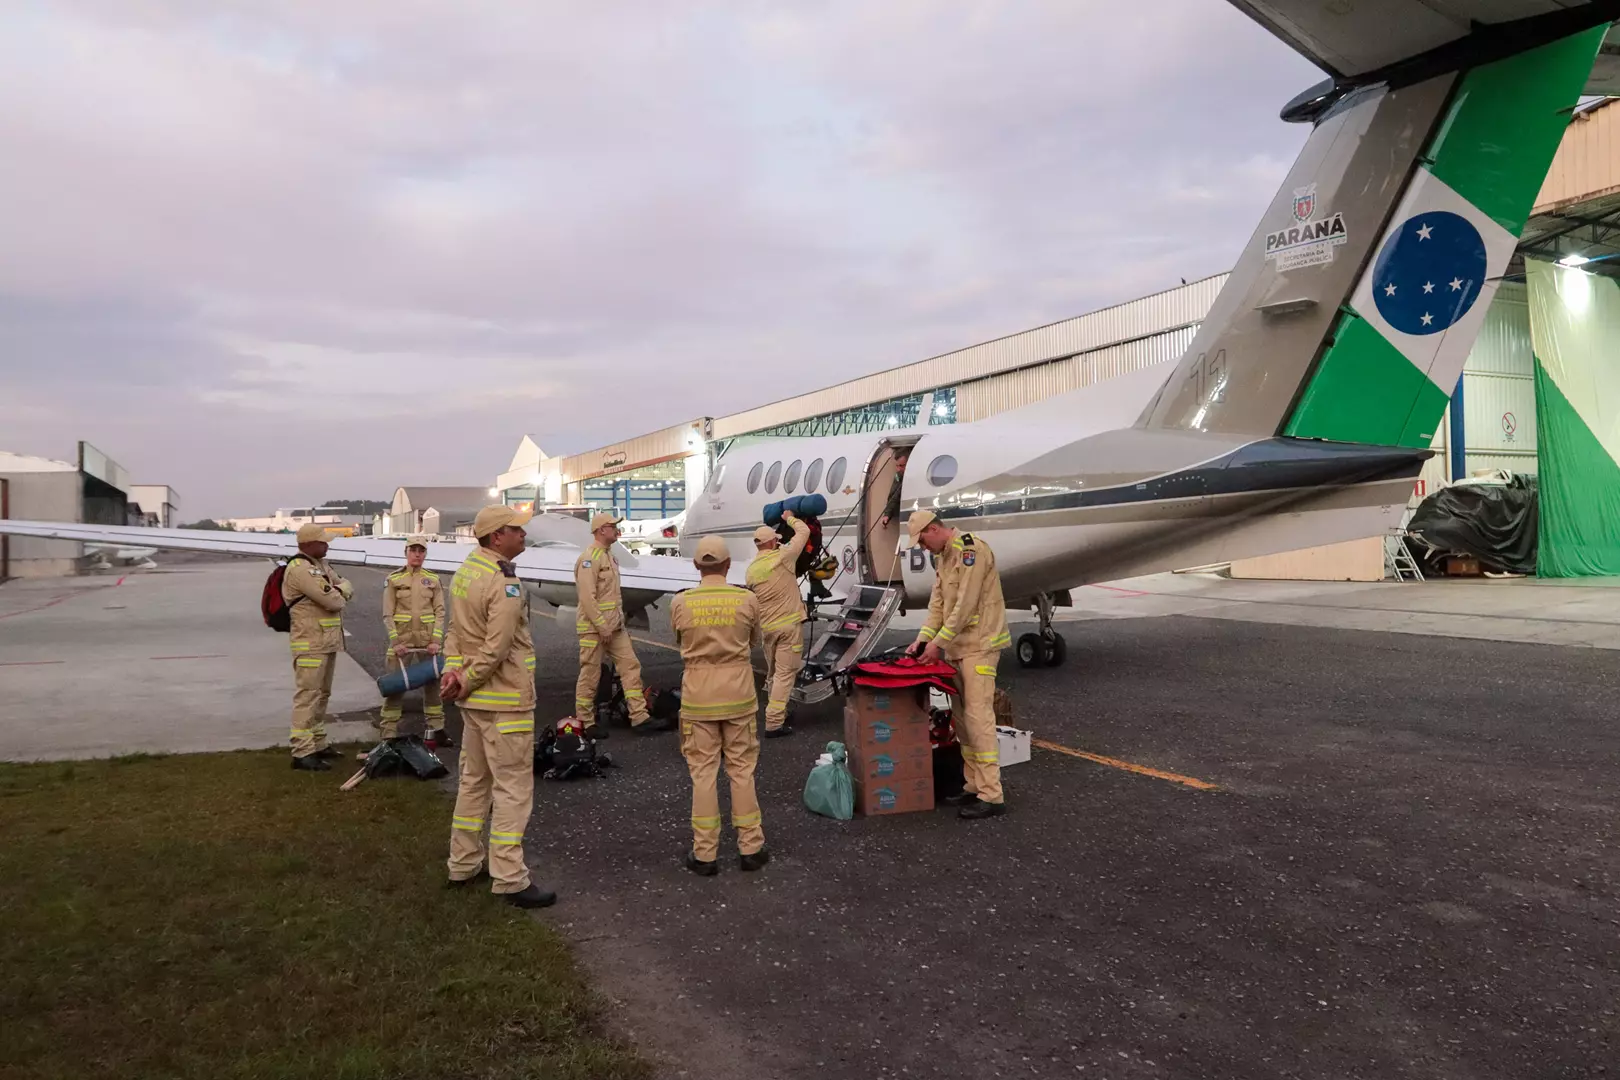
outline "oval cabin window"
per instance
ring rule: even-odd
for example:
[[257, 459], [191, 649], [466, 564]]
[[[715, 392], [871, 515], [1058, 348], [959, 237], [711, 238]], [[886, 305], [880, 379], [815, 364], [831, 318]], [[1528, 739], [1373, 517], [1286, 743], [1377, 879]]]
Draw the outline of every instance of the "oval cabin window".
[[783, 487], [784, 494], [793, 494], [797, 487], [802, 468], [801, 460], [795, 460], [788, 466], [784, 480]]
[[767, 473], [765, 481], [765, 490], [767, 494], [775, 493], [782, 471], [782, 463], [779, 461], [773, 463]]
[[958, 469], [956, 459], [949, 455], [944, 455], [934, 459], [928, 466], [928, 480], [934, 487], [944, 487], [955, 479]]
[[804, 489], [806, 493], [812, 493], [816, 491], [821, 479], [823, 468], [823, 460], [818, 458], [812, 461], [806, 470], [804, 476]]
[[827, 493], [832, 494], [837, 494], [843, 486], [847, 467], [847, 463], [845, 458], [840, 457], [834, 461], [827, 471]]
[[749, 494], [755, 493], [759, 487], [764, 468], [763, 462], [755, 464], [749, 473], [746, 486]]

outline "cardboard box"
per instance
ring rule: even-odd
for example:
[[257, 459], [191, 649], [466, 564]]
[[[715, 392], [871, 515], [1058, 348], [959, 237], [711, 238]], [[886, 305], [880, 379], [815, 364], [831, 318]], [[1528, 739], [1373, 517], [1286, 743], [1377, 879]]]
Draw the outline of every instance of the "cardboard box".
[[845, 705], [845, 743], [851, 758], [863, 760], [874, 753], [930, 747], [929, 716], [923, 696], [910, 688], [897, 691], [875, 690], [857, 687]]
[[852, 755], [849, 762], [852, 776], [856, 781], [872, 784], [882, 784], [933, 776], [933, 750], [926, 742], [920, 746], [912, 745], [877, 747]]
[[891, 781], [864, 782], [857, 777], [854, 787], [856, 812], [862, 816], [873, 816], [934, 810], [934, 777], [931, 772], [921, 778]]
[[1030, 761], [1032, 732], [1005, 726], [997, 726], [999, 766], [1003, 768], [1012, 765]]

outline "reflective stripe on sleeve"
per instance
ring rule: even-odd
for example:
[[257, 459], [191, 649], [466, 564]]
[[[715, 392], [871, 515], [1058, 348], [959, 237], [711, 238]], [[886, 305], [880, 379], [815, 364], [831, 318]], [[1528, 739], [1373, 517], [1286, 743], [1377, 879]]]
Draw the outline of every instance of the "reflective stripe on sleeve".
[[974, 669], [977, 675], [983, 676], [994, 677], [997, 671], [996, 667], [992, 665], [975, 665]]

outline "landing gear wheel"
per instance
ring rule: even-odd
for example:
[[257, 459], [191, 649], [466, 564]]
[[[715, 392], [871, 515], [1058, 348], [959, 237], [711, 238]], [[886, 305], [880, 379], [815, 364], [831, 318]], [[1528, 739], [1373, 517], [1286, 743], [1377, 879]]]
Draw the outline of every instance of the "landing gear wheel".
[[1066, 643], [1062, 635], [1054, 633], [1049, 637], [1041, 639], [1043, 667], [1058, 667], [1064, 663], [1066, 656]]
[[1027, 669], [1042, 666], [1047, 654], [1047, 648], [1041, 637], [1034, 633], [1028, 633], [1021, 636], [1016, 643], [1016, 654], [1020, 667]]

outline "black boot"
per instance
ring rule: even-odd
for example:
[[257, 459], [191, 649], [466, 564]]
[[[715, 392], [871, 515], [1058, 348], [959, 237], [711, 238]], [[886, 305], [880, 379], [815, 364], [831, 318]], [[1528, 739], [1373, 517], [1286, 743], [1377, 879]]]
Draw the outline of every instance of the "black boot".
[[343, 756], [342, 752], [334, 747], [328, 745], [315, 752], [314, 756], [321, 759], [328, 759], [339, 758]]
[[976, 799], [973, 803], [965, 805], [958, 811], [958, 817], [965, 819], [978, 819], [999, 816], [1006, 812], [1005, 803], [988, 803]]
[[632, 733], [639, 735], [651, 735], [666, 732], [674, 729], [676, 723], [674, 719], [658, 719], [650, 718], [632, 726]]
[[463, 879], [448, 878], [446, 882], [446, 888], [460, 889], [489, 880], [490, 876], [486, 867], [481, 867], [479, 871], [471, 877]]
[[719, 869], [717, 860], [705, 861], [698, 860], [690, 850], [684, 857], [684, 864], [687, 869], [700, 876], [714, 876], [718, 874]]
[[970, 805], [978, 801], [976, 794], [964, 789], [956, 793], [940, 799], [945, 805], [959, 807]]
[[293, 757], [292, 766], [293, 770], [310, 771], [330, 771], [331, 767], [328, 761], [317, 755], [310, 755], [303, 757]]
[[585, 738], [596, 741], [603, 741], [609, 738], [610, 734], [606, 728], [597, 724], [592, 724], [585, 728], [583, 734]]
[[741, 870], [745, 872], [752, 872], [760, 870], [769, 863], [771, 857], [767, 848], [761, 848], [758, 852], [747, 854], [741, 854], [739, 861]]
[[764, 738], [777, 738], [789, 736], [793, 734], [794, 730], [791, 725], [785, 722], [782, 726], [774, 729], [767, 727], [764, 733]]
[[501, 893], [501, 898], [514, 907], [527, 908], [538, 908], [549, 907], [557, 902], [557, 894], [553, 892], [548, 892], [531, 881], [529, 887], [520, 892]]

